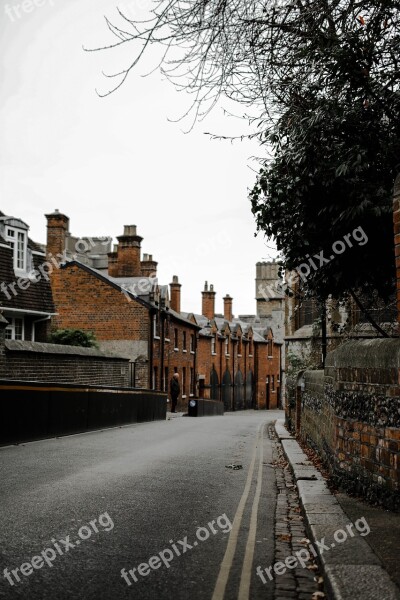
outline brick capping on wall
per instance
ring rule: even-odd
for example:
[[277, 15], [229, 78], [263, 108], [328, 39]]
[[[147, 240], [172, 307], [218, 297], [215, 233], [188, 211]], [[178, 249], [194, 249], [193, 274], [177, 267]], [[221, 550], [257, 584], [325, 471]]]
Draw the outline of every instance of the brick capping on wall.
[[32, 381], [70, 383], [78, 385], [112, 386], [122, 388], [128, 388], [130, 384], [130, 374], [129, 359], [96, 349], [47, 343], [6, 340], [0, 341], [0, 378], [22, 381]]
[[57, 354], [73, 356], [82, 356], [106, 358], [110, 360], [125, 361], [128, 365], [129, 359], [112, 353], [108, 353], [93, 347], [92, 348], [59, 344], [44, 343], [14, 340], [5, 340], [5, 349], [11, 351], [30, 352], [44, 354]]

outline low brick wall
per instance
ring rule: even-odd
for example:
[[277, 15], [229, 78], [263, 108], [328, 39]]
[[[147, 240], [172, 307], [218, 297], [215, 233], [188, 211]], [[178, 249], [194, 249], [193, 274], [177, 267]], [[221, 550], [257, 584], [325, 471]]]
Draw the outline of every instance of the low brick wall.
[[97, 385], [121, 387], [129, 387], [129, 360], [94, 348], [89, 348], [34, 342], [8, 340], [4, 342], [4, 366], [2, 377], [8, 379], [31, 381], [52, 381], [88, 385]]
[[167, 395], [161, 392], [105, 387], [83, 386], [44, 382], [21, 382], [0, 380], [0, 445], [16, 443], [37, 439], [79, 433], [102, 428], [147, 421], [162, 420], [166, 419]]
[[393, 510], [400, 510], [400, 339], [376, 339], [371, 340], [348, 342], [327, 356], [325, 371], [310, 371], [304, 373], [305, 388], [301, 395], [301, 437], [320, 454], [339, 486]]

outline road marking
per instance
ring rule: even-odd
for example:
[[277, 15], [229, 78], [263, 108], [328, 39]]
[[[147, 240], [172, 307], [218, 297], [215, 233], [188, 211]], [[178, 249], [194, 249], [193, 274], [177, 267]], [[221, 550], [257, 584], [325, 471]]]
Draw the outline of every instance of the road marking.
[[[246, 482], [245, 487], [236, 512], [233, 523], [224, 557], [222, 561], [219, 573], [213, 593], [212, 600], [223, 600], [229, 575], [236, 549], [240, 527], [245, 507], [249, 494], [251, 486], [260, 437], [260, 431], [263, 431], [264, 424], [261, 424], [258, 429], [252, 457]], [[261, 441], [262, 443], [262, 434]]]
[[246, 547], [241, 576], [238, 598], [238, 600], [248, 600], [250, 596], [250, 588], [253, 562], [256, 539], [258, 510], [262, 488], [263, 455], [263, 436], [264, 426], [261, 432], [259, 463], [256, 490], [255, 492], [251, 514], [249, 532]]

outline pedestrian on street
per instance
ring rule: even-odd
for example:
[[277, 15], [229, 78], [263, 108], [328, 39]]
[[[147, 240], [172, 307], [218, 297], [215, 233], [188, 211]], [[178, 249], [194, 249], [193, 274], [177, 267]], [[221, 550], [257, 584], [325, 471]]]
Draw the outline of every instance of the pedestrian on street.
[[180, 393], [179, 374], [175, 372], [170, 382], [170, 392], [172, 405], [171, 412], [175, 414], [176, 410], [177, 401]]

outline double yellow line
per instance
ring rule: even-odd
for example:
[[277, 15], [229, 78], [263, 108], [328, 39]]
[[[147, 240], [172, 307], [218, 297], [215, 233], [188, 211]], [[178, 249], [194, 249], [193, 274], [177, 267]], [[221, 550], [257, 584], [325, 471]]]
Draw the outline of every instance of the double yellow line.
[[249, 600], [253, 558], [256, 539], [258, 509], [261, 494], [262, 484], [263, 442], [265, 423], [259, 426], [246, 482], [244, 490], [235, 515], [226, 550], [220, 569], [214, 590], [212, 600], [223, 600], [237, 545], [239, 533], [244, 511], [249, 495], [256, 463], [257, 453], [259, 453], [257, 481], [251, 514], [249, 532], [245, 552], [242, 569], [238, 596], [238, 600]]

